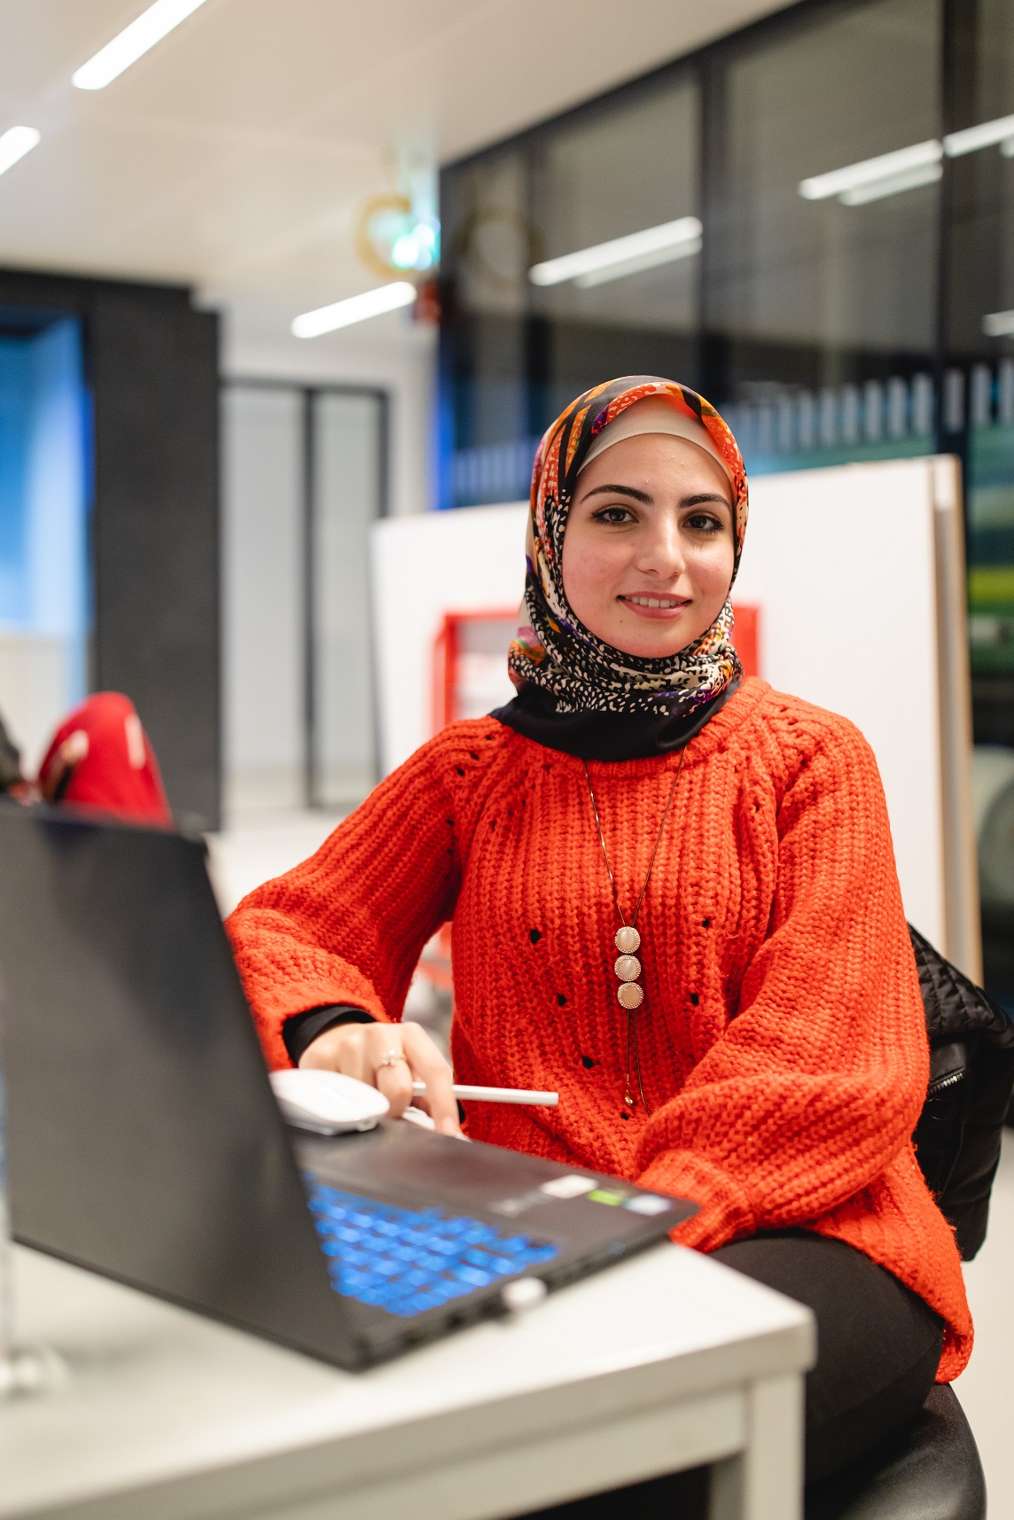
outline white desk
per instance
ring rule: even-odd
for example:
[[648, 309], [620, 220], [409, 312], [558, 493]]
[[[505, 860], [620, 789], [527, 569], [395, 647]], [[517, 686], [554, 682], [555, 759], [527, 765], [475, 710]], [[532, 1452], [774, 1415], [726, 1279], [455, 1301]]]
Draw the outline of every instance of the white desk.
[[65, 1387], [0, 1405], [0, 1516], [42, 1520], [232, 1520], [256, 1516], [270, 1520], [486, 1520], [704, 1462], [717, 1462], [713, 1520], [799, 1520], [801, 1373], [812, 1361], [812, 1326], [808, 1311], [694, 1253], [663, 1244], [628, 1262], [567, 1288], [518, 1319], [478, 1325], [367, 1373], [347, 1374], [20, 1247], [16, 1253], [19, 1339], [51, 1345], [71, 1369]]

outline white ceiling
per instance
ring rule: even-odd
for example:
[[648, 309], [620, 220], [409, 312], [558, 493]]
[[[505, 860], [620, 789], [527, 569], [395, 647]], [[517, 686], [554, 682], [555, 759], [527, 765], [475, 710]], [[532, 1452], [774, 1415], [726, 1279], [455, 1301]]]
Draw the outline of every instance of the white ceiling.
[[85, 93], [70, 86], [70, 74], [144, 8], [144, 0], [0, 0], [0, 133], [14, 123], [38, 127], [41, 146], [0, 179], [0, 265], [189, 282], [210, 302], [234, 308], [263, 304], [292, 313], [366, 289], [378, 281], [355, 257], [353, 232], [364, 198], [398, 186], [399, 163], [445, 163], [783, 7], [785, 0], [458, 0], [372, 0], [212, 0], [103, 92]]

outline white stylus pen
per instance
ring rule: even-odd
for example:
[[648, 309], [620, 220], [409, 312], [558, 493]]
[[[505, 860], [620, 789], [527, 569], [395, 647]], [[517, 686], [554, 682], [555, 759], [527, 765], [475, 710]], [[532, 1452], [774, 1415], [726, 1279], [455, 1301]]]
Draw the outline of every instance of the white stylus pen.
[[[551, 1106], [557, 1106], [560, 1097], [557, 1092], [481, 1086], [464, 1084], [453, 1084], [453, 1093], [455, 1098], [465, 1101], [483, 1101], [488, 1102]], [[427, 1090], [426, 1082], [417, 1080], [412, 1083], [413, 1095], [425, 1095]]]

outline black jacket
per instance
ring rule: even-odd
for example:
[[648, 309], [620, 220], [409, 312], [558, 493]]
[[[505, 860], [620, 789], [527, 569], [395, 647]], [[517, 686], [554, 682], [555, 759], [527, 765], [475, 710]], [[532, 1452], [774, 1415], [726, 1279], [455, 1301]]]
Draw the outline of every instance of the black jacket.
[[931, 1049], [931, 1075], [927, 1097], [914, 1137], [920, 1167], [945, 1216], [954, 1227], [961, 1256], [970, 1261], [985, 1239], [991, 1186], [999, 1161], [1003, 1129], [1014, 1084], [1014, 1019], [949, 962], [909, 924], [910, 935], [919, 975]]

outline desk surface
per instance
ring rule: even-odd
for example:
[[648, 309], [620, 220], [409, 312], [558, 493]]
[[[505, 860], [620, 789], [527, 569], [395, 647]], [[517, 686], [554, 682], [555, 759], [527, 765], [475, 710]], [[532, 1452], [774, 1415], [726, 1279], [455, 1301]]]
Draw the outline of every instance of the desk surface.
[[[69, 1375], [61, 1388], [0, 1404], [0, 1517], [93, 1517], [111, 1520], [262, 1514], [306, 1517], [349, 1513], [359, 1520], [400, 1513], [402, 1487], [415, 1515], [493, 1515], [574, 1493], [663, 1470], [642, 1442], [627, 1461], [596, 1454], [610, 1443], [577, 1438], [660, 1421], [659, 1439], [676, 1404], [693, 1413], [688, 1440], [697, 1460], [718, 1459], [742, 1447], [747, 1416], [739, 1396], [760, 1381], [795, 1376], [813, 1360], [810, 1316], [793, 1303], [697, 1254], [665, 1243], [630, 1261], [566, 1288], [520, 1317], [473, 1326], [366, 1373], [346, 1373], [24, 1248], [15, 1250], [18, 1340], [52, 1347], [65, 1361]], [[541, 1449], [543, 1477], [503, 1472], [510, 1490], [497, 1492], [496, 1466], [529, 1446]]]

